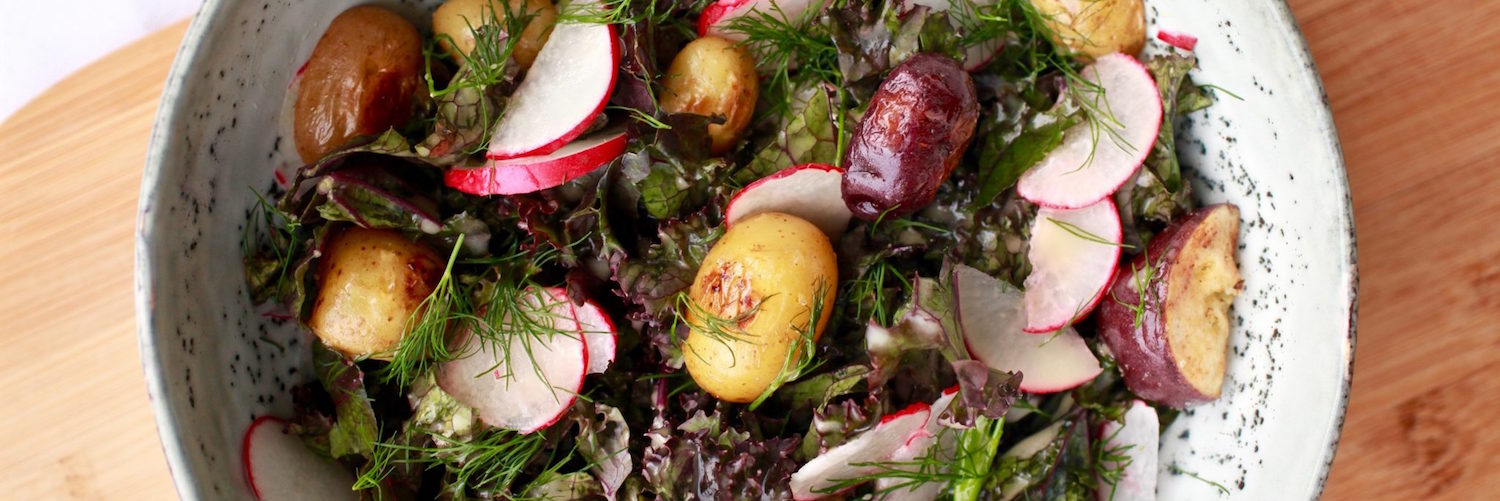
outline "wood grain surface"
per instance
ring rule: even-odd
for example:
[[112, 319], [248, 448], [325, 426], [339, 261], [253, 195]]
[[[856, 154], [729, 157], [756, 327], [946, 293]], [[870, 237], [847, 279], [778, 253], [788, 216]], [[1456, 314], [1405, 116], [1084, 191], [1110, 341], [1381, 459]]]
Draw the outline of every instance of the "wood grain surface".
[[[1500, 429], [1490, 423], [1500, 411], [1500, 236], [1491, 227], [1500, 216], [1500, 69], [1500, 2], [1465, 0], [1291, 0], [1320, 67], [1342, 139], [1354, 194], [1361, 277], [1355, 391], [1325, 499], [1489, 499], [1500, 486]], [[186, 24], [179, 24], [123, 49], [63, 81], [0, 126], [0, 350], [0, 499], [170, 499], [174, 497], [141, 375], [131, 300], [132, 239], [139, 179], [152, 120], [164, 78]]]

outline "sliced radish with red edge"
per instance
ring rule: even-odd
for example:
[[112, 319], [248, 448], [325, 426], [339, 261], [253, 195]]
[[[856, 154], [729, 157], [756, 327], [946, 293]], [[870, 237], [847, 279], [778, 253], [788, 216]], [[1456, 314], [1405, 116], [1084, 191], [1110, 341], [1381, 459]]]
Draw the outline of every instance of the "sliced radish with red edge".
[[1101, 426], [1099, 438], [1104, 442], [1105, 457], [1126, 457], [1128, 461], [1102, 460], [1101, 467], [1105, 470], [1117, 470], [1121, 472], [1114, 485], [1102, 478], [1098, 479], [1098, 499], [1102, 501], [1152, 501], [1156, 499], [1156, 487], [1158, 472], [1160, 431], [1158, 414], [1155, 409], [1143, 401], [1135, 399], [1122, 417], [1123, 422], [1107, 421]]
[[490, 141], [488, 158], [499, 159], [544, 155], [557, 150], [582, 134], [603, 110], [613, 91], [621, 57], [621, 52], [614, 24], [560, 23], [554, 27], [548, 39], [520, 84], [510, 98]]
[[265, 416], [252, 421], [242, 440], [242, 457], [248, 481], [256, 498], [262, 501], [320, 499], [340, 499], [357, 500], [360, 496], [353, 488], [355, 481], [352, 472], [335, 462], [318, 454], [307, 447], [300, 438], [288, 431], [288, 422], [275, 417]]
[[1102, 299], [1116, 272], [1121, 251], [1122, 227], [1116, 207], [1111, 199], [1107, 198], [1092, 205], [1079, 209], [1039, 209], [1031, 228], [1028, 256], [1032, 271], [1025, 281], [1026, 333], [1051, 333], [1086, 316]]
[[833, 166], [809, 163], [787, 168], [752, 183], [735, 194], [729, 202], [726, 211], [726, 225], [732, 225], [737, 221], [753, 215], [768, 212], [785, 213], [811, 222], [826, 234], [835, 237], [843, 233], [852, 217], [852, 213], [843, 200], [842, 193], [843, 170]]
[[1156, 36], [1161, 41], [1180, 49], [1187, 51], [1193, 51], [1198, 43], [1198, 38], [1192, 35], [1168, 30], [1159, 30]]
[[806, 463], [791, 476], [790, 485], [794, 499], [801, 501], [817, 499], [834, 494], [833, 490], [844, 481], [870, 476], [886, 469], [880, 463], [890, 462], [897, 451], [905, 447], [917, 437], [927, 435], [926, 426], [931, 415], [931, 408], [927, 403], [917, 402], [896, 413], [885, 416], [878, 425], [847, 442], [824, 452]]
[[612, 321], [606, 312], [597, 303], [585, 298], [584, 305], [574, 305], [574, 310], [585, 338], [589, 354], [588, 374], [604, 373], [616, 357], [617, 331]]
[[472, 168], [455, 168], [445, 172], [444, 183], [462, 192], [479, 195], [508, 195], [534, 192], [557, 186], [584, 175], [620, 157], [626, 149], [628, 138], [624, 124], [610, 127], [578, 139], [551, 153], [498, 160], [490, 159], [483, 166]]
[[477, 410], [482, 421], [492, 426], [514, 430], [524, 434], [535, 432], [556, 422], [571, 406], [581, 388], [589, 363], [587, 346], [571, 304], [562, 291], [555, 289], [531, 289], [518, 300], [526, 302], [523, 311], [546, 311], [530, 321], [550, 327], [553, 332], [518, 333], [500, 331], [497, 335], [510, 337], [508, 349], [467, 332], [458, 344], [465, 353], [464, 357], [442, 364], [437, 370], [437, 381], [440, 387], [460, 402]]
[[1034, 335], [1025, 332], [1024, 295], [1012, 286], [971, 267], [959, 265], [954, 267], [952, 279], [959, 322], [965, 343], [971, 356], [998, 372], [1022, 372], [1021, 390], [1034, 393], [1050, 393], [1069, 390], [1092, 379], [1102, 371], [1097, 359], [1082, 338], [1070, 326], [1050, 335]]
[[1097, 88], [1081, 88], [1076, 91], [1100, 114], [1068, 129], [1062, 142], [1022, 176], [1017, 185], [1017, 193], [1040, 206], [1071, 209], [1089, 206], [1109, 196], [1134, 174], [1154, 146], [1162, 118], [1162, 104], [1156, 84], [1144, 66], [1130, 55], [1115, 53], [1100, 57], [1081, 71], [1082, 78]]
[[[929, 417], [923, 432], [917, 433], [892, 455], [891, 461], [898, 464], [895, 469], [914, 472], [921, 467], [936, 468], [932, 473], [948, 473], [948, 468], [941, 466], [954, 455], [957, 442], [956, 430], [945, 433], [939, 421], [940, 415], [947, 409], [958, 394], [958, 386], [947, 388], [931, 406]], [[914, 484], [911, 478], [895, 476], [883, 476], [876, 479], [875, 490], [878, 499], [889, 501], [929, 501], [937, 499], [947, 485], [942, 481]], [[934, 464], [918, 465], [923, 458], [931, 459]], [[934, 456], [932, 447], [942, 447]]]
[[772, 16], [777, 19], [792, 23], [800, 21], [806, 13], [808, 8], [815, 4], [823, 6], [826, 0], [719, 0], [705, 7], [699, 18], [698, 31], [699, 36], [716, 36], [737, 42], [745, 41], [746, 37], [743, 33], [727, 29], [733, 20], [742, 16], [757, 12]]

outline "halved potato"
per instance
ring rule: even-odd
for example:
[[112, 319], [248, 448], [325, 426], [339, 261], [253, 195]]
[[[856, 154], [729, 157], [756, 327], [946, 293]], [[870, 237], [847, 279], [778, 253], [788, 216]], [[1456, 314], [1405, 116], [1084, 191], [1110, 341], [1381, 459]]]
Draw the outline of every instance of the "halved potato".
[[1116, 358], [1128, 387], [1143, 399], [1178, 408], [1216, 399], [1222, 390], [1228, 347], [1229, 307], [1243, 286], [1235, 258], [1238, 240], [1239, 212], [1235, 205], [1223, 204], [1204, 207], [1173, 224], [1153, 239], [1147, 250], [1119, 273], [1099, 311], [1099, 333]]
[[351, 228], [335, 236], [327, 243], [326, 254], [318, 261], [318, 294], [307, 325], [328, 347], [352, 357], [390, 358], [404, 334], [406, 323], [426, 297], [431, 294], [442, 274], [443, 263], [435, 252], [424, 245], [411, 241], [397, 231]]
[[1085, 59], [1091, 60], [1100, 56], [1117, 52], [1134, 55], [1141, 51], [1146, 41], [1146, 21], [1143, 0], [1032, 0], [1033, 4], [1050, 30], [1049, 35], [1054, 43], [1061, 45]]

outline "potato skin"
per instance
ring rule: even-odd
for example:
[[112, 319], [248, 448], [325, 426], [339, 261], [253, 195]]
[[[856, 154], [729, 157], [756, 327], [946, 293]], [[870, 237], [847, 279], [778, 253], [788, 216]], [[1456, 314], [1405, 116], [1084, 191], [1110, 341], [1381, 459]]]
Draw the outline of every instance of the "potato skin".
[[511, 54], [521, 69], [528, 69], [547, 40], [557, 16], [557, 9], [548, 0], [447, 0], [433, 12], [432, 28], [435, 35], [447, 35], [453, 43], [441, 37], [437, 39], [440, 46], [456, 62], [462, 62], [462, 57], [458, 54], [468, 55], [476, 45], [471, 27], [476, 28], [489, 23], [492, 17], [504, 24], [507, 12], [535, 15], [525, 26]]
[[352, 357], [368, 356], [379, 359], [389, 358], [404, 334], [406, 323], [441, 278], [443, 263], [434, 251], [391, 230], [375, 230], [355, 227], [345, 230], [330, 239], [318, 267], [318, 293], [307, 325], [329, 347]]
[[712, 143], [711, 149], [714, 154], [723, 154], [731, 149], [752, 118], [758, 96], [758, 78], [755, 68], [755, 60], [746, 49], [728, 40], [714, 36], [706, 36], [688, 43], [674, 58], [663, 78], [660, 105], [664, 110], [674, 113], [689, 113], [708, 116], [723, 116], [726, 123], [709, 125], [708, 130]]
[[365, 5], [348, 9], [335, 18], [322, 36], [302, 71], [294, 109], [294, 138], [299, 156], [307, 164], [342, 146], [356, 136], [377, 134], [389, 128], [403, 126], [411, 116], [423, 69], [422, 40], [415, 27], [405, 19], [387, 9]]
[[[1238, 242], [1239, 214], [1236, 206], [1224, 204], [1204, 207], [1173, 223], [1151, 241], [1146, 251], [1120, 270], [1097, 314], [1098, 333], [1110, 349], [1130, 390], [1143, 399], [1177, 408], [1217, 399], [1222, 388], [1229, 326], [1226, 316], [1228, 305], [1241, 286], [1233, 254]], [[1156, 270], [1143, 293], [1137, 289], [1135, 270], [1146, 270], [1148, 261]], [[1205, 326], [1182, 312], [1203, 313], [1203, 298], [1207, 296], [1212, 322]], [[1133, 306], [1146, 305], [1138, 328]], [[1195, 379], [1184, 371], [1200, 372]], [[1228, 284], [1228, 291], [1215, 289]], [[1141, 294], [1147, 295], [1143, 304]]]
[[1117, 52], [1134, 55], [1141, 51], [1146, 41], [1146, 25], [1143, 0], [1031, 0], [1051, 30], [1053, 42], [1066, 47], [1086, 60]]
[[[820, 291], [824, 294], [815, 337], [820, 337], [833, 309], [837, 279], [836, 257], [827, 238], [814, 224], [787, 214], [771, 212], [745, 218], [733, 225], [708, 253], [690, 289], [690, 297], [702, 309], [721, 319], [743, 318], [735, 340], [703, 333], [699, 327], [692, 328], [682, 348], [687, 370], [701, 388], [723, 401], [742, 403], [752, 401], [772, 384], [801, 334], [792, 326], [805, 326]], [[690, 325], [702, 327], [706, 321], [684, 311]]]
[[885, 213], [896, 216], [911, 214], [930, 203], [941, 184], [953, 171], [973, 137], [979, 110], [973, 81], [957, 62], [946, 56], [922, 53], [913, 56], [894, 69], [876, 91], [864, 116], [854, 130], [844, 161], [847, 170], [842, 186], [843, 199], [855, 216], [867, 220], [875, 220]]

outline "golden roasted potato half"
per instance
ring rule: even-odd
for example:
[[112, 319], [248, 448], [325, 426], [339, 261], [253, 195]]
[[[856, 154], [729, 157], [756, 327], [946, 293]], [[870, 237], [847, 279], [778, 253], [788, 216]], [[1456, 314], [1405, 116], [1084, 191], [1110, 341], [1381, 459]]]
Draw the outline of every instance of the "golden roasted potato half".
[[308, 324], [314, 334], [328, 346], [349, 356], [388, 359], [404, 335], [408, 321], [440, 280], [444, 264], [435, 252], [423, 245], [412, 241], [396, 231], [350, 228], [332, 237], [327, 244], [317, 270], [319, 289]]

